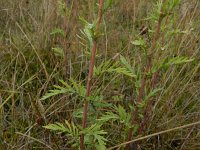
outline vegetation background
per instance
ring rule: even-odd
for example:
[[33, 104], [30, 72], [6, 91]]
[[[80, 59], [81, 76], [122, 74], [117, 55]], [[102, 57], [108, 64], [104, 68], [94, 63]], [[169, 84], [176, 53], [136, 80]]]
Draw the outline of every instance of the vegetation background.
[[[139, 107], [137, 127], [145, 126], [143, 131], [134, 131], [132, 139], [136, 139], [143, 136], [180, 127], [180, 129], [146, 138], [137, 142], [137, 149], [198, 150], [200, 149], [200, 125], [190, 126], [184, 129], [184, 125], [200, 121], [200, 46], [199, 42], [200, 36], [200, 0], [181, 0], [162, 22], [160, 34], [154, 51], [152, 73], [161, 63], [169, 66], [158, 72], [155, 89], [151, 89], [151, 72], [148, 78], [143, 96], [145, 102], [137, 104], [136, 100], [138, 96], [146, 65], [146, 57], [143, 49], [150, 49], [156, 29], [156, 21], [151, 18], [160, 1], [153, 0], [149, 1], [143, 0], [113, 0], [112, 4], [103, 16], [101, 25], [99, 30], [102, 34], [99, 38], [91, 93], [93, 101], [89, 104], [88, 126], [96, 124], [99, 120], [104, 122], [98, 127], [103, 144], [94, 138], [85, 131], [83, 133], [88, 136], [91, 143], [86, 143], [86, 149], [105, 149], [126, 142], [130, 127], [131, 114], [135, 107]], [[20, 149], [77, 149], [78, 140], [72, 138], [78, 136], [81, 132], [76, 135], [60, 134], [47, 130], [42, 126], [55, 130], [51, 125], [58, 121], [63, 124], [72, 123], [68, 126], [80, 128], [83, 108], [85, 90], [90, 60], [91, 41], [84, 37], [84, 20], [91, 22], [97, 18], [98, 0], [69, 0], [65, 1], [57, 0], [0, 0], [0, 149]], [[63, 84], [69, 86], [62, 89]], [[91, 146], [94, 142], [95, 148]]]

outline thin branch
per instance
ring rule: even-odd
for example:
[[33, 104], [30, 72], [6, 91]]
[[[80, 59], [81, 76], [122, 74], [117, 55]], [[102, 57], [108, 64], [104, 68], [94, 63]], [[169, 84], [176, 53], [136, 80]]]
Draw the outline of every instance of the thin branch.
[[108, 148], [107, 150], [111, 150], [117, 148], [119, 148], [123, 146], [131, 143], [140, 141], [146, 139], [156, 136], [170, 132], [178, 130], [185, 128], [188, 128], [193, 126], [198, 125], [200, 124], [200, 121], [192, 123], [177, 127], [162, 131], [148, 135], [142, 137], [129, 141], [122, 143], [113, 147]]

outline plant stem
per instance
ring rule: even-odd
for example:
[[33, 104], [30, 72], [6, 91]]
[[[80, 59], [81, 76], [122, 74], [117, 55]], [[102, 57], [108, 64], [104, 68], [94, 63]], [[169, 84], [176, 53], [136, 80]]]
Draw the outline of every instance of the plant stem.
[[[67, 28], [69, 27], [68, 21], [69, 23], [68, 19], [69, 20], [65, 12], [63, 23], [63, 29], [65, 32], [64, 39], [62, 40], [64, 55], [64, 61], [63, 59], [64, 63], [63, 61], [64, 65], [64, 69], [63, 67], [64, 71], [64, 76], [67, 81], [68, 77], [68, 70], [69, 72], [68, 65], [68, 53], [67, 51], [70, 46], [70, 42], [68, 41], [67, 36], [69, 35], [69, 31], [71, 31]], [[65, 7], [67, 7], [67, 0], [65, 3]]]
[[[149, 62], [151, 61], [147, 62], [147, 67], [145, 71], [144, 78], [143, 76], [142, 83], [140, 89], [139, 94], [136, 101], [137, 103], [141, 102], [143, 95], [146, 83], [147, 78], [146, 73], [150, 70], [151, 66], [151, 62]], [[132, 117], [131, 124], [133, 125], [138, 123], [137, 118], [138, 110], [137, 105], [135, 109], [132, 113]], [[128, 136], [128, 141], [130, 141], [132, 136], [133, 129], [131, 128], [130, 128]], [[129, 150], [129, 144], [126, 145], [126, 150]]]
[[[91, 82], [93, 74], [93, 72], [95, 61], [97, 45], [97, 39], [95, 39], [97, 38], [93, 39], [93, 44], [92, 55], [91, 55], [89, 71], [87, 82], [86, 95], [86, 99], [90, 94]], [[98, 18], [96, 26], [95, 33], [98, 33], [100, 23], [102, 19], [102, 13], [104, 2], [104, 0], [99, 0], [99, 7], [98, 14]], [[86, 126], [87, 121], [88, 107], [88, 101], [89, 100], [85, 99], [84, 104], [84, 108], [82, 124], [82, 125], [83, 130]], [[80, 150], [84, 150], [84, 134], [82, 134], [80, 138]]]
[[[153, 55], [155, 51], [153, 50], [156, 48], [156, 44], [159, 38], [160, 31], [161, 27], [161, 23], [163, 19], [163, 3], [166, 1], [164, 0], [162, 2], [162, 7], [159, 18], [156, 29], [155, 37], [154, 37], [152, 45], [150, 49], [150, 52], [147, 57], [146, 68], [144, 72], [144, 76], [143, 77], [141, 86], [139, 92], [139, 94], [136, 100], [136, 105], [142, 101], [143, 94], [146, 86], [147, 74], [151, 69], [152, 65], [152, 61]], [[137, 119], [138, 110], [137, 105], [135, 109], [132, 113], [132, 117], [131, 124], [132, 125], [139, 123]], [[133, 129], [131, 128], [130, 128], [127, 141], [130, 141], [132, 136]], [[129, 145], [131, 143], [126, 144], [126, 150], [129, 150]]]

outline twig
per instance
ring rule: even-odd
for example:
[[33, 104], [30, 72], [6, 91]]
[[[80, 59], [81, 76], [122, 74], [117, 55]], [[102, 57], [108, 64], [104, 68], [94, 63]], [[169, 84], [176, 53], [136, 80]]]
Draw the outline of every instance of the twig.
[[170, 132], [178, 130], [185, 128], [191, 127], [192, 126], [199, 125], [200, 123], [200, 121], [192, 123], [177, 127], [162, 131], [148, 135], [142, 137], [129, 141], [122, 143], [113, 147], [108, 148], [107, 150], [113, 150], [111, 149], [119, 148], [125, 145], [135, 142], [150, 138], [156, 136]]
[[193, 126], [190, 130], [190, 131], [182, 145], [180, 149], [181, 150], [183, 150], [185, 146], [189, 140], [188, 140], [193, 131], [195, 127]]

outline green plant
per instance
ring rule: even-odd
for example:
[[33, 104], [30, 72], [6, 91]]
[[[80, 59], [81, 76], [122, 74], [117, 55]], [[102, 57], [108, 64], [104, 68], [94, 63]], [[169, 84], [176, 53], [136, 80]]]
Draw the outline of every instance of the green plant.
[[[132, 149], [136, 147], [143, 149], [198, 149], [199, 133], [197, 128], [200, 104], [199, 97], [199, 73], [200, 69], [199, 60], [199, 25], [200, 5], [199, 0], [184, 1], [176, 0], [138, 1], [122, 0], [104, 0], [104, 4], [92, 0], [88, 1], [64, 0], [53, 1], [39, 0], [35, 2], [29, 0], [16, 2], [11, 0], [1, 0], [0, 4], [2, 8], [0, 12], [0, 62], [0, 129], [0, 149], [84, 149], [88, 150], [121, 149]], [[98, 11], [101, 6], [102, 12], [99, 18]]]
[[[88, 34], [90, 35], [86, 34], [87, 38], [88, 36], [91, 35], [92, 39], [93, 47], [91, 51], [92, 52], [91, 55], [89, 71], [87, 82], [86, 93], [86, 98], [90, 96], [91, 81], [92, 79], [94, 66], [96, 54], [97, 46], [97, 37], [96, 37], [98, 32], [100, 23], [102, 18], [102, 11], [104, 4], [104, 0], [100, 0], [99, 2], [99, 6], [98, 17], [97, 22], [95, 26], [95, 31], [89, 33], [91, 34]], [[83, 118], [82, 125], [83, 129], [86, 127], [87, 119], [88, 105], [88, 101], [89, 100], [85, 99], [84, 105]], [[80, 149], [83, 150], [84, 150], [84, 134], [82, 134], [80, 138]], [[93, 28], [90, 28], [90, 31], [92, 31]]]
[[[142, 36], [131, 42], [135, 46], [141, 49], [144, 54], [144, 58], [146, 62], [146, 67], [143, 73], [138, 69], [133, 68], [124, 56], [120, 55], [117, 61], [112, 59], [101, 62], [96, 68], [95, 64], [94, 66], [97, 46], [97, 40], [99, 36], [99, 25], [102, 17], [103, 1], [100, 0], [98, 17], [97, 21], [91, 24], [87, 22], [84, 18], [80, 18], [85, 28], [81, 32], [84, 37], [86, 37], [91, 52], [91, 56], [87, 85], [85, 88], [81, 83], [77, 83], [74, 79], [70, 79], [71, 85], [66, 82], [62, 81], [61, 82], [65, 87], [57, 86], [53, 86], [57, 89], [50, 90], [42, 99], [43, 100], [60, 94], [64, 94], [68, 93], [72, 95], [77, 95], [80, 99], [84, 99], [84, 109], [79, 109], [74, 113], [74, 117], [81, 118], [81, 113], [83, 113], [82, 128], [79, 127], [78, 135], [80, 135], [80, 149], [83, 150], [85, 144], [87, 149], [105, 149], [106, 143], [108, 141], [104, 136], [107, 132], [100, 129], [108, 122], [116, 123], [122, 127], [122, 138], [124, 141], [127, 134], [128, 136], [127, 141], [131, 141], [132, 134], [142, 133], [145, 129], [145, 127], [148, 122], [148, 118], [152, 111], [152, 98], [156, 96], [159, 92], [165, 90], [162, 88], [156, 88], [158, 73], [166, 70], [172, 66], [191, 62], [195, 59], [190, 59], [186, 57], [173, 57], [167, 56], [161, 60], [154, 59], [155, 55], [154, 53], [161, 53], [156, 50], [159, 46], [158, 44], [161, 32], [162, 32], [162, 21], [166, 18], [170, 16], [173, 9], [180, 3], [177, 1], [170, 1], [169, 3], [165, 3], [165, 1], [159, 1], [156, 6], [155, 11], [151, 14], [149, 19], [152, 21], [157, 21], [156, 27], [150, 47]], [[127, 111], [123, 106], [110, 106], [106, 103], [102, 101], [104, 95], [101, 94], [101, 87], [98, 88], [90, 94], [91, 88], [91, 81], [92, 77], [99, 78], [107, 74], [118, 74], [126, 76], [134, 85], [138, 94], [134, 106], [129, 102]], [[114, 112], [107, 111], [106, 113], [99, 113], [95, 112], [96, 108], [100, 108], [105, 105], [108, 108], [112, 108]], [[55, 126], [59, 129], [58, 125], [61, 126], [63, 125], [59, 123], [44, 127], [50, 129]], [[91, 126], [86, 128], [87, 118], [89, 118]], [[104, 10], [111, 2], [105, 1], [107, 2], [104, 6]], [[95, 115], [100, 115], [100, 118], [96, 119]], [[129, 142], [126, 146], [127, 150], [129, 149]], [[152, 86], [146, 85], [150, 81]], [[91, 117], [91, 113], [96, 114]], [[59, 29], [57, 32], [62, 33]]]

